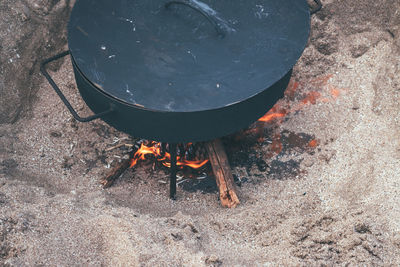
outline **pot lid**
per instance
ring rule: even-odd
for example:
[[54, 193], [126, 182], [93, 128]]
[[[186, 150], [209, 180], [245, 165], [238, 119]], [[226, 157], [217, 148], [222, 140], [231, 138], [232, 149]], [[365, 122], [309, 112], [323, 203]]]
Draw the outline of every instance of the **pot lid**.
[[231, 105], [249, 98], [265, 90], [278, 81], [291, 69], [303, 52], [308, 39], [310, 24], [309, 8], [305, 0], [175, 0], [77, 0], [72, 12], [68, 28], [68, 41], [71, 55], [81, 73], [101, 91], [126, 103], [157, 111], [187, 112], [214, 109]]

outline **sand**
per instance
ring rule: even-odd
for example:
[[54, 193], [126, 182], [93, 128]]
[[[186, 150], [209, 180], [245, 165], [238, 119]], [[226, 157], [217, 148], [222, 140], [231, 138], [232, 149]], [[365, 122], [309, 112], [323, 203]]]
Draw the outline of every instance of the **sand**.
[[[312, 31], [309, 44], [295, 67], [290, 92], [278, 103], [278, 107], [290, 107], [284, 118], [254, 125], [263, 129], [265, 138], [261, 141], [246, 130], [236, 142], [233, 137], [224, 138], [234, 174], [243, 181], [238, 189], [241, 204], [235, 209], [221, 208], [214, 186], [209, 190], [178, 186], [178, 199], [174, 201], [168, 199], [168, 172], [163, 169], [154, 170], [145, 164], [128, 171], [109, 189], [103, 190], [98, 182], [129, 150], [123, 147], [109, 151], [104, 150], [116, 144], [134, 143], [136, 139], [119, 132], [100, 121], [84, 124], [74, 120], [38, 71], [38, 63], [48, 55], [66, 49], [65, 30], [72, 1], [4, 1], [0, 2], [0, 88], [2, 92], [0, 126], [0, 264], [15, 266], [57, 265], [62, 266], [80, 265], [133, 266], [307, 266], [360, 265], [397, 266], [400, 262], [400, 1], [323, 1], [324, 9], [312, 18]], [[91, 114], [76, 90], [70, 59], [66, 58], [52, 67], [51, 73], [81, 114]], [[316, 140], [317, 146], [308, 145], [311, 140]]]

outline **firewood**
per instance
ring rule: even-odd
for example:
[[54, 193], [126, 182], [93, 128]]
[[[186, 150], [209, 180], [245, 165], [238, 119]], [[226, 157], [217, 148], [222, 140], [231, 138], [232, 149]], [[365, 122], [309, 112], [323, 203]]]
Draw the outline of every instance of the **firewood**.
[[216, 139], [205, 144], [209, 157], [213, 171], [219, 190], [220, 200], [223, 207], [232, 208], [236, 207], [240, 202], [236, 192], [236, 188], [233, 177], [228, 160], [225, 150], [220, 139]]
[[123, 146], [130, 148], [131, 148], [135, 145], [131, 144], [120, 144], [116, 145], [112, 147], [110, 147], [104, 150], [107, 152], [111, 151], [117, 148], [119, 148]]
[[103, 185], [103, 189], [110, 187], [118, 177], [122, 175], [130, 166], [131, 159], [129, 158], [130, 159], [125, 159], [119, 164], [112, 169], [106, 177], [99, 182]]

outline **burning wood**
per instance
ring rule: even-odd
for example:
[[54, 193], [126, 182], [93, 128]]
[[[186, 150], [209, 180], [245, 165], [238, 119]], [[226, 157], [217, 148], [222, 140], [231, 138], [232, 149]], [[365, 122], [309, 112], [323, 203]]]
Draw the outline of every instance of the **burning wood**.
[[[165, 166], [169, 168], [171, 166], [170, 162], [171, 160], [171, 156], [169, 152], [167, 152], [167, 146], [163, 147], [161, 143], [153, 142], [153, 141], [146, 145], [142, 143], [138, 151], [134, 155], [132, 159], [130, 167], [134, 166], [141, 160], [145, 160], [147, 155], [153, 155], [156, 159], [156, 160], [160, 162]], [[204, 166], [208, 161], [208, 159], [204, 160], [191, 160], [193, 157], [192, 153], [190, 153], [191, 149], [193, 152], [193, 143], [189, 143], [185, 145], [181, 145], [178, 147], [177, 160], [177, 166], [182, 168], [183, 166], [187, 166], [194, 169], [198, 169]]]
[[228, 208], [233, 208], [237, 206], [240, 202], [237, 196], [235, 184], [233, 178], [227, 156], [224, 149], [220, 139], [215, 140], [206, 143], [206, 146], [211, 164], [219, 190], [221, 205]]
[[[185, 173], [185, 177], [193, 176], [193, 170], [197, 170], [203, 167], [210, 161], [215, 178], [219, 189], [221, 204], [225, 207], [236, 207], [240, 202], [237, 196], [235, 185], [226, 154], [221, 141], [217, 139], [213, 141], [205, 143], [205, 149], [202, 143], [193, 144], [193, 143], [183, 144], [177, 145], [177, 167], [181, 172]], [[297, 112], [310, 105], [314, 105], [319, 102], [329, 102], [335, 99], [342, 94], [346, 90], [333, 87], [328, 82], [331, 77], [330, 75], [316, 79], [307, 84], [319, 88], [325, 88], [325, 91], [317, 92], [318, 91], [302, 92], [300, 89], [306, 86], [302, 83], [292, 81], [285, 93], [287, 97], [280, 101], [257, 122], [253, 128], [245, 130], [238, 138], [242, 135], [246, 135], [251, 132], [256, 135], [259, 140], [263, 140], [265, 124], [274, 121], [281, 120], [291, 113]], [[153, 159], [153, 170], [158, 164], [170, 169], [171, 165], [171, 157], [168, 145], [152, 141], [148, 141], [140, 144], [139, 148], [130, 159], [124, 161], [113, 169], [106, 178], [101, 181], [104, 188], [111, 186], [114, 181], [127, 169], [135, 166], [141, 161]], [[270, 149], [271, 153], [265, 155], [268, 157], [281, 153], [283, 148], [280, 133], [271, 134]], [[318, 140], [310, 140], [307, 145], [312, 148], [318, 146]], [[109, 148], [108, 151], [124, 146], [132, 146], [134, 145], [121, 144]]]
[[[138, 150], [130, 158], [123, 161], [112, 169], [105, 178], [100, 181], [104, 188], [110, 187], [118, 177], [122, 175], [128, 168], [132, 168], [137, 165], [140, 161], [144, 161], [151, 158], [156, 161], [154, 163], [160, 162], [164, 167], [171, 168], [171, 157], [168, 145], [152, 141], [148, 141], [141, 144]], [[206, 165], [209, 160], [204, 158], [207, 158], [204, 148], [202, 152], [202, 147], [192, 143], [178, 145], [177, 162], [177, 167], [182, 170], [187, 169], [195, 170], [201, 168]], [[119, 146], [118, 145], [111, 148], [113, 149]], [[156, 164], [153, 164], [154, 169]], [[120, 146], [127, 146], [125, 144]]]
[[[177, 161], [177, 167], [182, 169], [186, 166], [192, 169], [199, 169], [210, 161], [219, 190], [220, 194], [220, 199], [222, 206], [230, 208], [236, 207], [240, 202], [237, 196], [236, 189], [226, 154], [221, 141], [218, 139], [205, 144], [206, 150], [201, 146], [196, 146], [191, 143], [178, 146]], [[124, 171], [137, 165], [141, 161], [148, 159], [150, 155], [154, 159], [169, 169], [171, 166], [171, 156], [168, 150], [168, 145], [151, 141], [146, 143], [142, 143], [139, 149], [135, 152], [133, 156], [128, 159], [123, 161], [112, 169], [108, 175], [101, 182], [104, 188], [110, 187], [119, 176], [121, 176]], [[207, 151], [209, 159], [205, 159]]]

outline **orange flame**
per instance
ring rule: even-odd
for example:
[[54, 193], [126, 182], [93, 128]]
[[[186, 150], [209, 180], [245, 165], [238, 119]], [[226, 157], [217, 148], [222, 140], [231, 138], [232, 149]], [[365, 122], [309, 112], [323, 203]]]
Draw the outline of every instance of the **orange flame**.
[[264, 116], [259, 119], [259, 121], [266, 122], [268, 122], [277, 118], [282, 118], [286, 116], [287, 115], [287, 111], [284, 109], [279, 109], [279, 105], [276, 105], [270, 109]]
[[[346, 93], [347, 89], [340, 89], [328, 83], [333, 76], [334, 75], [328, 75], [324, 76], [318, 77], [306, 83], [312, 87], [325, 89], [320, 92], [316, 91], [311, 91], [306, 93], [299, 100], [296, 96], [297, 89], [301, 88], [304, 83], [291, 80], [285, 92], [285, 98], [279, 101], [262, 117], [257, 121], [261, 122], [270, 123], [276, 120], [281, 120], [288, 114], [299, 111], [310, 105], [314, 105], [318, 102], [327, 103], [337, 99], [342, 93]], [[280, 154], [283, 148], [280, 134], [274, 134], [270, 147], [270, 154], [267, 156], [271, 157], [275, 154]], [[258, 141], [263, 142], [263, 131], [259, 129], [264, 126], [258, 124], [257, 128], [253, 131], [259, 134]], [[317, 140], [312, 140], [307, 144], [312, 148], [318, 147], [319, 143]]]
[[[290, 113], [298, 111], [302, 109], [307, 105], [315, 105], [318, 100], [322, 102], [329, 102], [333, 99], [338, 98], [346, 90], [337, 88], [328, 83], [329, 79], [330, 79], [334, 76], [332, 75], [325, 76], [319, 77], [309, 82], [312, 86], [327, 88], [331, 97], [330, 99], [326, 97], [322, 98], [322, 93], [315, 91], [308, 92], [300, 101], [294, 103], [289, 100], [294, 100], [296, 90], [298, 89], [301, 83], [294, 81], [290, 81], [289, 85], [285, 92], [286, 101], [280, 101], [273, 107], [262, 117], [257, 121], [265, 122], [269, 122], [274, 120], [283, 118]], [[286, 108], [282, 108], [285, 104]]]
[[[136, 152], [132, 158], [130, 168], [134, 167], [138, 162], [142, 160], [146, 160], [146, 155], [154, 155], [157, 160], [170, 169], [171, 163], [171, 158], [170, 153], [166, 152], [164, 156], [162, 156], [161, 149], [161, 143], [151, 142], [147, 145], [141, 144], [140, 148]], [[203, 167], [209, 160], [188, 160], [181, 157], [177, 155], [177, 166], [187, 166], [196, 169]], [[186, 145], [188, 147], [192, 145], [192, 142]]]

